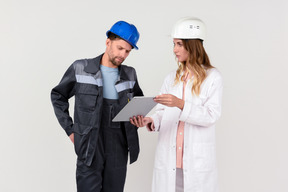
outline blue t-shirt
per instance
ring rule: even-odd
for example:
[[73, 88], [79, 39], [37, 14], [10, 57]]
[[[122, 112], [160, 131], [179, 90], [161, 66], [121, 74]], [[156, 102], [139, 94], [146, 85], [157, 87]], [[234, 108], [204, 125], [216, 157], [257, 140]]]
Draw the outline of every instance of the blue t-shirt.
[[112, 68], [101, 65], [100, 64], [100, 69], [102, 74], [103, 82], [103, 97], [107, 99], [118, 99], [118, 94], [115, 87], [115, 84], [117, 80], [119, 75], [119, 71], [118, 68]]

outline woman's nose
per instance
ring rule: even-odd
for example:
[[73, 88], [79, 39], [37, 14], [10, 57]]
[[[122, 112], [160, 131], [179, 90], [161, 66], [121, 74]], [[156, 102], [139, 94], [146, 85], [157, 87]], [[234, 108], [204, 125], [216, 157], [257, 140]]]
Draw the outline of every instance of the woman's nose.
[[173, 52], [176, 53], [178, 49], [177, 50], [176, 45], [173, 49]]

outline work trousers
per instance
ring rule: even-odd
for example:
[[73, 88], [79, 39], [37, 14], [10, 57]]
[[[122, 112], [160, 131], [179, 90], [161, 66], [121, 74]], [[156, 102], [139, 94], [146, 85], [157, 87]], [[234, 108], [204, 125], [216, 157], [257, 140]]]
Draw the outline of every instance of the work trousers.
[[78, 192], [123, 192], [126, 177], [128, 154], [128, 149], [126, 136], [124, 128], [120, 126], [119, 122], [116, 123], [112, 122], [112, 118], [115, 114], [115, 110], [118, 107], [117, 100], [104, 99], [103, 104], [103, 109], [101, 123], [97, 145], [94, 158], [91, 166], [87, 166], [81, 161], [77, 159], [77, 169], [76, 171], [77, 189]]

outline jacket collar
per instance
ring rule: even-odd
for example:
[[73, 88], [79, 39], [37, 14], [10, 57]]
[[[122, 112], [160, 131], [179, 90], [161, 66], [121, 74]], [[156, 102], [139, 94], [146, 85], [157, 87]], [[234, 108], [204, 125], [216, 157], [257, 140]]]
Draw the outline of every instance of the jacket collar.
[[127, 67], [126, 66], [121, 64], [118, 68], [119, 70], [120, 81], [124, 81], [129, 80], [128, 74], [127, 73], [125, 69], [127, 69]]
[[98, 57], [91, 59], [87, 59], [86, 62], [87, 60], [87, 64], [84, 68], [84, 71], [88, 73], [92, 73], [95, 74], [100, 70], [100, 66], [101, 60], [103, 56], [103, 54], [99, 55]]
[[[95, 58], [91, 59], [90, 59], [85, 60], [87, 61], [87, 65], [84, 67], [84, 71], [88, 73], [96, 74], [100, 69], [101, 60], [104, 54], [104, 53]], [[119, 71], [120, 79], [122, 81], [129, 80], [128, 74], [126, 73], [125, 66], [123, 68], [122, 64], [118, 67]]]

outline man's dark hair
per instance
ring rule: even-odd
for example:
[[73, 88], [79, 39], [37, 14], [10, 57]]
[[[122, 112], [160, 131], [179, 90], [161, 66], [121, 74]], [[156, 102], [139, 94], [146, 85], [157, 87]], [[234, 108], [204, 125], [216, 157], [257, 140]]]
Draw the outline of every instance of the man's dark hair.
[[124, 39], [117, 35], [111, 32], [108, 33], [108, 37], [110, 40], [114, 40], [118, 38], [124, 40]]

